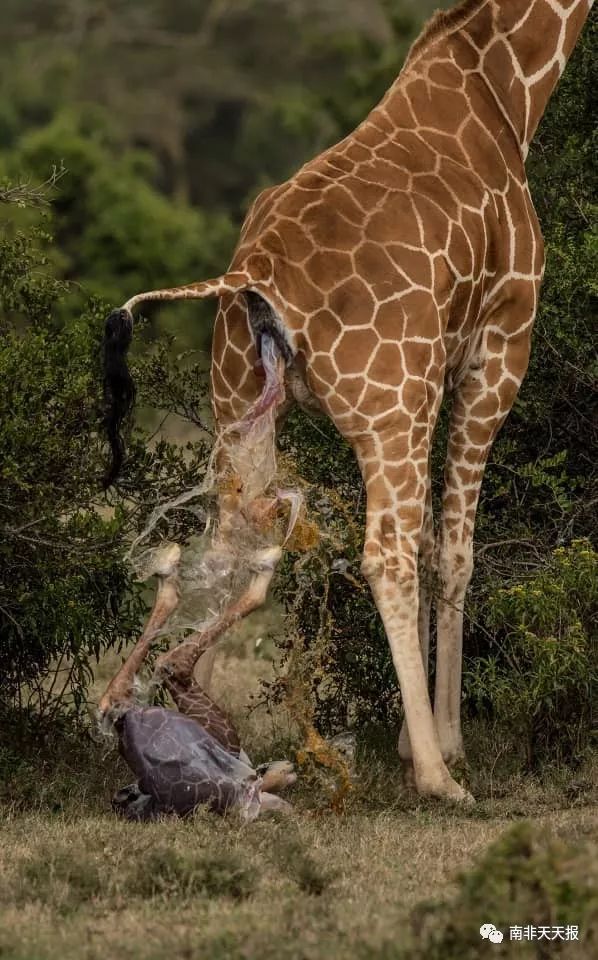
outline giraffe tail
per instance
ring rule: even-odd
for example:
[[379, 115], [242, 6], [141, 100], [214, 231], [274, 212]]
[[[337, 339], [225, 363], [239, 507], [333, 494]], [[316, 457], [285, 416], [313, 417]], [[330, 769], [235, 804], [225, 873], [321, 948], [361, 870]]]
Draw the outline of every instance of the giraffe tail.
[[127, 354], [132, 338], [134, 322], [133, 309], [140, 304], [151, 301], [169, 301], [183, 299], [202, 299], [221, 296], [226, 293], [239, 293], [252, 287], [253, 281], [249, 274], [240, 271], [228, 273], [214, 279], [182, 286], [155, 290], [135, 295], [120, 308], [112, 311], [106, 321], [103, 345], [103, 377], [105, 408], [104, 424], [110, 447], [111, 457], [103, 483], [104, 489], [108, 489], [118, 477], [125, 457], [125, 446], [122, 434], [122, 424], [134, 405], [135, 395], [135, 386], [128, 367]]

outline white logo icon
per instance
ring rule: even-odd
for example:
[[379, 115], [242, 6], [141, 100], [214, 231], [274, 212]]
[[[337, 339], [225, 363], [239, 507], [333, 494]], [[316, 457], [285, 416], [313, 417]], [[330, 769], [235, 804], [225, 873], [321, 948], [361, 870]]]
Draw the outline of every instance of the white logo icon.
[[487, 939], [494, 943], [501, 943], [503, 940], [503, 933], [495, 927], [495, 925], [491, 923], [485, 923], [480, 928], [480, 934], [483, 939]]

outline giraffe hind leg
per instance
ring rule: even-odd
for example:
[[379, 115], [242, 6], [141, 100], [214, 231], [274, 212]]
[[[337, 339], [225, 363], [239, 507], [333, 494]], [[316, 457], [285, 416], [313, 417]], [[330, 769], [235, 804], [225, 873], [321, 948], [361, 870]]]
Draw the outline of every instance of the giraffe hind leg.
[[228, 751], [238, 756], [241, 749], [238, 733], [231, 719], [215, 702], [200, 685], [193, 675], [193, 671], [185, 677], [178, 676], [165, 670], [162, 675], [164, 685], [170, 694], [180, 712], [194, 720], [208, 733], [212, 736]]

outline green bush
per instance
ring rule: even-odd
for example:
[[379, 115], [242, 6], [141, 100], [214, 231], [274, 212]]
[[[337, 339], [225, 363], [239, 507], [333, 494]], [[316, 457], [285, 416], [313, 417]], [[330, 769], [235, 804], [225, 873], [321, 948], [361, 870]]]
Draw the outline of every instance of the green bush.
[[[505, 958], [513, 955], [539, 958], [556, 956], [565, 958], [592, 957], [598, 943], [597, 851], [595, 845], [551, 837], [536, 827], [524, 822], [511, 828], [485, 852], [474, 868], [458, 877], [458, 894], [446, 904], [421, 904], [412, 915], [415, 946], [404, 955], [412, 960], [478, 960], [489, 955]], [[491, 922], [504, 934], [502, 944], [490, 943], [480, 936], [480, 926]], [[510, 927], [536, 927], [536, 938], [514, 943], [510, 940]], [[554, 940], [538, 939], [537, 932], [541, 926], [560, 927], [563, 939]], [[565, 939], [567, 926], [577, 927], [579, 940]]]
[[497, 591], [487, 599], [488, 623], [495, 633], [487, 655], [465, 662], [464, 689], [469, 708], [490, 718], [515, 749], [522, 750], [528, 764], [536, 766], [543, 762], [576, 761], [585, 755], [595, 733], [596, 692], [598, 687], [598, 555], [587, 541], [576, 541], [568, 547], [557, 547], [547, 565], [524, 582]]
[[[105, 457], [103, 436], [100, 363], [105, 307], [91, 300], [80, 315], [63, 309], [70, 287], [52, 278], [44, 250], [51, 242], [38, 226], [27, 231], [7, 230], [0, 234], [0, 592], [0, 711], [15, 710], [22, 719], [48, 717], [67, 704], [79, 714], [85, 705], [85, 690], [92, 677], [92, 664], [106, 648], [128, 641], [137, 631], [142, 607], [140, 589], [124, 560], [127, 545], [157, 501], [168, 498], [173, 487], [188, 486], [205, 467], [207, 447], [201, 438], [185, 451], [163, 441], [150, 448], [148, 434], [138, 427], [131, 440], [129, 459], [121, 486], [107, 498], [100, 493]], [[144, 371], [148, 371], [148, 395], [166, 412], [177, 409], [181, 399], [175, 394], [177, 360], [170, 363], [158, 353], [140, 365], [140, 401], [145, 399]], [[187, 398], [190, 413], [202, 394], [195, 388]], [[164, 373], [163, 381], [157, 382], [156, 368]], [[1, 725], [3, 732], [10, 728], [6, 716]], [[184, 536], [184, 517], [178, 531]]]

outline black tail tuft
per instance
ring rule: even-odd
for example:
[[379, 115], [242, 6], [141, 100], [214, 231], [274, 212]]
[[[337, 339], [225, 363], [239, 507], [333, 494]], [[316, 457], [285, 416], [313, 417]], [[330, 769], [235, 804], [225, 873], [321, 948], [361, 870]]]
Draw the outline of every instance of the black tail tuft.
[[133, 330], [133, 317], [129, 310], [118, 309], [111, 312], [106, 321], [104, 339], [103, 367], [104, 381], [105, 416], [104, 422], [111, 450], [111, 461], [103, 482], [104, 489], [108, 489], [118, 477], [125, 457], [125, 446], [121, 431], [123, 422], [133, 406], [135, 398], [135, 387], [128, 368], [126, 355], [131, 342]]

